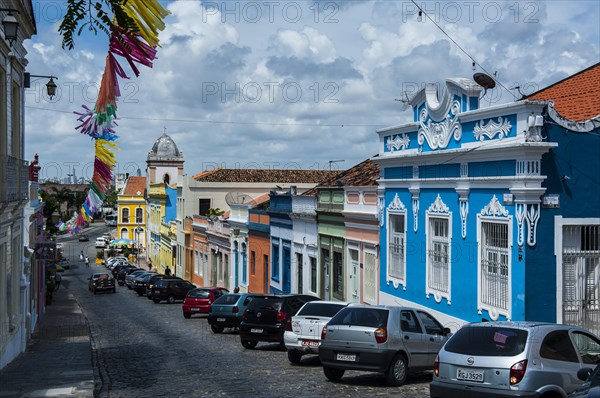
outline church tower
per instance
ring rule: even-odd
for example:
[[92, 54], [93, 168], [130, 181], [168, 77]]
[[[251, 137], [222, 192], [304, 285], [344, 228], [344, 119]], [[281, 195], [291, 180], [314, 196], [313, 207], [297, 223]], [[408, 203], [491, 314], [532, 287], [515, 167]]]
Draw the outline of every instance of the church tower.
[[166, 183], [169, 185], [176, 185], [179, 177], [183, 175], [183, 163], [184, 165], [183, 152], [179, 151], [177, 146], [170, 136], [163, 132], [163, 135], [156, 140], [152, 148], [148, 153], [147, 160], [147, 175], [149, 184], [160, 183]]

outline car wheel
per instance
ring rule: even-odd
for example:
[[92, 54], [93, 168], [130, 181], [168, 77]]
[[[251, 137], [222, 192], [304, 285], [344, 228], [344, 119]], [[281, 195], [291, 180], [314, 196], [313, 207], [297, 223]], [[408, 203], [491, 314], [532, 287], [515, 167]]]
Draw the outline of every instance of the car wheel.
[[397, 355], [392, 361], [386, 373], [386, 380], [390, 385], [394, 386], [398, 386], [403, 385], [407, 377], [407, 366], [406, 361], [402, 355]]
[[115, 293], [116, 293], [116, 287], [113, 287], [112, 292]]
[[160, 303], [161, 300], [159, 299], [153, 299], [153, 302], [156, 304]]
[[251, 349], [255, 348], [258, 342], [259, 341], [249, 340], [241, 340], [241, 343], [244, 348]]
[[190, 316], [193, 314], [186, 312], [183, 313], [184, 318], [188, 319], [192, 317]]
[[137, 291], [137, 293], [139, 296], [143, 296], [143, 292], [139, 291]]
[[175, 302], [175, 297], [173, 296], [169, 296], [167, 299], [167, 303], [170, 304], [176, 303]]
[[338, 381], [343, 377], [345, 370], [341, 369], [333, 368], [325, 366], [322, 368], [327, 379], [334, 382]]
[[130, 291], [132, 288], [131, 286], [127, 286], [127, 287]]
[[287, 352], [288, 360], [293, 364], [297, 364], [301, 362], [301, 359], [302, 355], [299, 351], [295, 350], [290, 350]]
[[224, 329], [225, 328], [221, 327], [215, 325], [211, 325], [211, 329], [213, 333], [218, 334], [222, 333]]
[[96, 289], [94, 287], [93, 292], [93, 294], [96, 295], [97, 293]]

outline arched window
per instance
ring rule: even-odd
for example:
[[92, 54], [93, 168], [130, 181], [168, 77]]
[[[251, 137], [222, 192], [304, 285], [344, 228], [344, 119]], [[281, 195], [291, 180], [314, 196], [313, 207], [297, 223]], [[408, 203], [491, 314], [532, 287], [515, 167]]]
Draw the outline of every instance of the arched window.
[[143, 223], [143, 209], [141, 208], [137, 208], [136, 211], [136, 223], [139, 224]]
[[123, 208], [122, 211], [122, 223], [129, 223], [129, 208]]
[[129, 239], [129, 232], [127, 228], [122, 228], [120, 232], [120, 238], [123, 239]]

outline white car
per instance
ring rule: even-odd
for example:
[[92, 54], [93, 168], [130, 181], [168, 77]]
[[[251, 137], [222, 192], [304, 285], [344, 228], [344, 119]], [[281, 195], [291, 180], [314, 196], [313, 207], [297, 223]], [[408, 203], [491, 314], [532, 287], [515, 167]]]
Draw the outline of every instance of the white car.
[[96, 237], [95, 246], [97, 248], [105, 248], [107, 244], [107, 242], [105, 238], [103, 237], [98, 237], [97, 239]]
[[319, 301], [306, 302], [291, 320], [291, 326], [292, 330], [286, 330], [284, 334], [284, 343], [287, 349], [288, 358], [290, 362], [295, 364], [300, 362], [303, 355], [308, 354], [318, 354], [318, 350], [321, 342], [321, 332], [323, 328], [336, 313], [350, 303], [335, 301]]
[[121, 261], [125, 261], [129, 260], [125, 257], [121, 256], [116, 256], [118, 257], [111, 257], [107, 259], [105, 264], [107, 268], [111, 268], [119, 262]]

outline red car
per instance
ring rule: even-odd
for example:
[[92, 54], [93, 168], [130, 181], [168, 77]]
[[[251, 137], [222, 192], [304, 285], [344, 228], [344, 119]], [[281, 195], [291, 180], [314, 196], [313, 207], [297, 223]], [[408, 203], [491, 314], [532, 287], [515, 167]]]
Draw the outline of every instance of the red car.
[[211, 304], [218, 298], [230, 292], [227, 289], [218, 287], [208, 287], [206, 288], [196, 288], [189, 291], [184, 301], [182, 308], [184, 317], [186, 318], [190, 318], [192, 314], [205, 314], [211, 312]]

